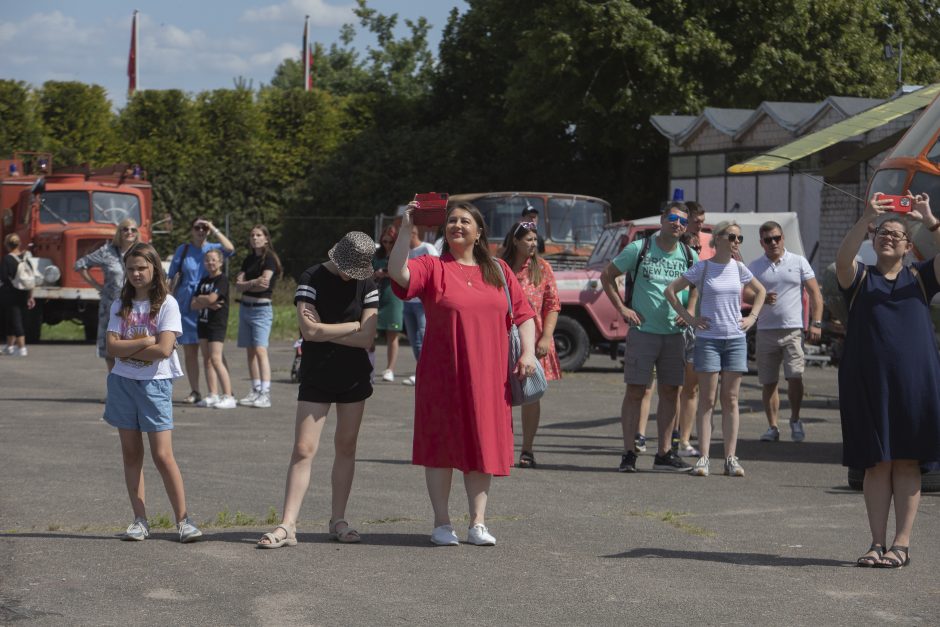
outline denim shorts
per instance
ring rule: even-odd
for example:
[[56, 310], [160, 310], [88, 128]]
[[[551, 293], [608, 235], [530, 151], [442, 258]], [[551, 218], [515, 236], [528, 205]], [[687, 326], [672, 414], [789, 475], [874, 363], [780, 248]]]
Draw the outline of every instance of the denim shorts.
[[258, 306], [250, 306], [242, 303], [239, 310], [239, 321], [237, 345], [239, 348], [260, 347], [267, 347], [273, 320], [273, 306], [269, 303]]
[[105, 421], [116, 428], [148, 432], [157, 432], [173, 429], [172, 379], [135, 380], [111, 373], [107, 378], [107, 395], [104, 414]]
[[745, 336], [728, 339], [720, 339], [706, 338], [699, 335], [695, 338], [694, 359], [694, 371], [699, 372], [713, 373], [722, 371], [746, 373], [748, 369], [747, 364], [747, 349]]

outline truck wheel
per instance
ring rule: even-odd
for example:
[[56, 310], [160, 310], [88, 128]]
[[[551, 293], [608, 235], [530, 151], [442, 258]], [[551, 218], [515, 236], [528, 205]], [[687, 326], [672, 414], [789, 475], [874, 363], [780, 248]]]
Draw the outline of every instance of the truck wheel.
[[567, 316], [559, 315], [553, 337], [560, 364], [562, 370], [571, 372], [580, 370], [587, 359], [590, 351], [590, 343], [587, 333], [577, 320]]
[[34, 344], [39, 343], [41, 335], [42, 317], [42, 304], [38, 301], [32, 310], [27, 310], [24, 320], [24, 325], [25, 339], [28, 344]]

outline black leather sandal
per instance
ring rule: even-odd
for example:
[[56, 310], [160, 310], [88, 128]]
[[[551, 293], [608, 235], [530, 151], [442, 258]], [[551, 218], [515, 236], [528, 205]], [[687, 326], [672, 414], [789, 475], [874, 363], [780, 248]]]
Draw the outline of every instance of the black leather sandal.
[[[909, 547], [898, 545], [893, 545], [885, 554], [881, 561], [874, 566], [879, 568], [898, 569], [910, 564]], [[903, 560], [900, 558], [902, 553], [905, 555]], [[895, 557], [888, 557], [889, 552]]]
[[[864, 556], [857, 558], [856, 565], [858, 567], [874, 567], [880, 562], [885, 552], [883, 544], [873, 543]], [[872, 552], [876, 553], [876, 556], [871, 556], [867, 554]]]
[[531, 452], [527, 451], [522, 451], [519, 458], [518, 467], [523, 468], [536, 468], [536, 462], [534, 456]]

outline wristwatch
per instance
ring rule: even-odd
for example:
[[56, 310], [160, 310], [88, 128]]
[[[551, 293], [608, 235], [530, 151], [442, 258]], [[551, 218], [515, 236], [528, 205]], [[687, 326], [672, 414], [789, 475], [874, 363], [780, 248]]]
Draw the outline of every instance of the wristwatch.
[[820, 328], [820, 330], [823, 326], [822, 321], [815, 320], [811, 322], [811, 326], [816, 328]]

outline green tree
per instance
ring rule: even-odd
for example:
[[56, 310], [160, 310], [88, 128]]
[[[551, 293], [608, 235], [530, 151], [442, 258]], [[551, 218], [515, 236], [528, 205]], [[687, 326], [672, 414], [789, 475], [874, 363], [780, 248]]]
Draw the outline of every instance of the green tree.
[[9, 156], [15, 151], [23, 151], [36, 150], [40, 148], [43, 134], [40, 120], [37, 114], [38, 107], [35, 94], [25, 82], [11, 80], [0, 80], [0, 120], [4, 120], [0, 127], [0, 155]]
[[38, 93], [39, 108], [46, 136], [45, 148], [54, 153], [56, 165], [74, 165], [88, 163], [93, 166], [106, 164], [116, 159], [113, 125], [115, 120], [104, 88], [97, 85], [88, 85], [78, 82], [47, 81]]

